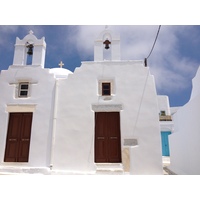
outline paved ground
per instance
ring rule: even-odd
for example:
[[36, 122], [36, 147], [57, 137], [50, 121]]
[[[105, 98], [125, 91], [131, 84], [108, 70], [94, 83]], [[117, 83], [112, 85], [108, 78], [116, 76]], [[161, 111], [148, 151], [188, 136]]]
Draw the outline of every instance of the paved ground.
[[170, 157], [166, 157], [164, 156], [162, 157], [163, 161], [163, 174], [166, 175], [177, 175], [175, 173], [168, 169], [168, 167], [170, 164]]
[[[168, 167], [170, 164], [170, 157], [166, 157], [164, 156], [162, 157], [163, 165], [163, 174], [166, 175], [176, 175], [175, 173], [168, 169]], [[22, 170], [17, 173], [18, 172], [14, 173], [13, 174], [13, 170], [12, 167], [9, 171], [8, 169], [7, 172], [5, 172], [1, 170], [0, 171], [0, 175], [15, 174], [25, 173], [28, 174], [26, 173], [31, 174], [41, 174], [41, 169], [42, 170], [41, 168], [40, 171], [36, 172], [38, 171], [34, 169], [28, 171], [25, 169]], [[43, 172], [42, 174], [50, 174], [46, 172], [46, 169], [43, 169]], [[116, 174], [122, 174], [124, 173], [119, 173], [119, 172]]]

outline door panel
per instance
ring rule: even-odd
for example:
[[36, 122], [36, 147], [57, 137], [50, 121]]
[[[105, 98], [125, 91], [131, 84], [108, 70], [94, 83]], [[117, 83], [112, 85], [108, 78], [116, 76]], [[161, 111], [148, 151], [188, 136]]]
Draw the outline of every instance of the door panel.
[[32, 121], [32, 113], [24, 113], [23, 116], [21, 131], [21, 138], [28, 139], [30, 138], [31, 129]]
[[169, 142], [168, 137], [171, 133], [172, 132], [161, 132], [162, 147], [162, 156], [170, 156], [169, 146]]
[[22, 141], [21, 141], [19, 146], [18, 161], [19, 162], [28, 162], [29, 150], [29, 141], [26, 142]]
[[119, 112], [99, 112], [95, 113], [95, 162], [105, 162], [116, 163], [121, 162], [121, 152], [120, 131], [120, 117]]
[[109, 161], [114, 163], [117, 162], [121, 162], [120, 155], [121, 153], [119, 149], [119, 143], [117, 139], [115, 140], [110, 140], [109, 143], [110, 146], [109, 151]]
[[95, 162], [106, 162], [107, 148], [106, 142], [105, 127], [103, 125], [105, 122], [105, 113], [95, 113], [95, 134]]
[[22, 123], [21, 134], [19, 147], [19, 151], [18, 158], [19, 162], [28, 162], [29, 151], [30, 141], [31, 132], [32, 118], [32, 114], [28, 113], [24, 113]]
[[7, 162], [16, 162], [17, 154], [18, 154], [19, 138], [21, 126], [22, 115], [18, 113], [10, 113], [9, 123], [8, 126], [7, 139], [5, 152], [5, 156], [4, 161]]
[[7, 142], [4, 161], [7, 162], [16, 162], [17, 155], [18, 143], [19, 142], [8, 141], [10, 142]]
[[107, 152], [106, 145], [106, 141], [103, 139], [98, 139], [98, 142], [96, 142], [96, 146], [97, 148], [95, 152], [95, 156], [96, 160], [95, 162], [107, 162], [106, 158]]
[[9, 140], [13, 140], [14, 139], [18, 140], [19, 134], [20, 134], [21, 124], [22, 116], [20, 114], [16, 113], [15, 114], [11, 114], [10, 116], [8, 128], [8, 132]]

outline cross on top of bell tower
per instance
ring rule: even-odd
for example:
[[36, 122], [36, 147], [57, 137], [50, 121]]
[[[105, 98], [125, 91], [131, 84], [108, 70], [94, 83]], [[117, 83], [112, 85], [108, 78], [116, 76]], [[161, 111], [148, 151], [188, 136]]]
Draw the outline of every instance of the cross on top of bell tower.
[[29, 34], [33, 34], [34, 33], [31, 29], [29, 32]]

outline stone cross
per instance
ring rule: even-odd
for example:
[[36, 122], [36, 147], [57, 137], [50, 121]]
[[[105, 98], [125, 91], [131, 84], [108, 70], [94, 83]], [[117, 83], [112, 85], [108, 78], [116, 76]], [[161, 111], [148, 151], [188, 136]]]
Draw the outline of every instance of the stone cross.
[[30, 29], [29, 34], [33, 34], [33, 31], [31, 30]]
[[57, 64], [61, 67], [59, 68], [62, 68], [64, 64], [61, 60], [59, 64]]

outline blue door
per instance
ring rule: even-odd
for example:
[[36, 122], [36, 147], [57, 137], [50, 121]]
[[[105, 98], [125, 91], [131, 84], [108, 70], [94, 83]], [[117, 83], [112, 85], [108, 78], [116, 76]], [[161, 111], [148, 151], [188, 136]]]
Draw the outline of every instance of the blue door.
[[169, 132], [161, 132], [162, 147], [162, 156], [170, 156], [169, 148], [169, 144], [168, 135], [172, 134], [171, 133], [170, 130]]

